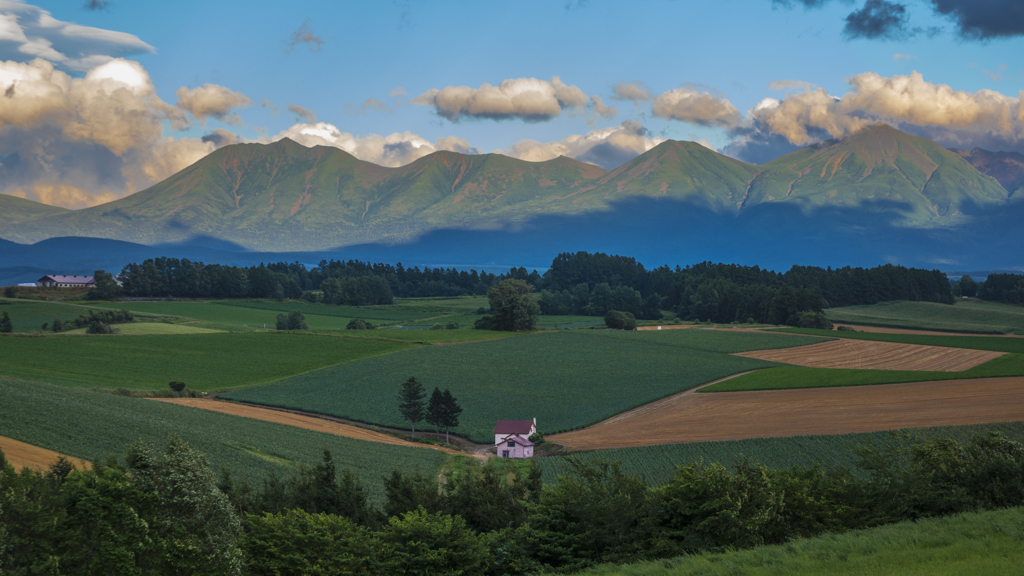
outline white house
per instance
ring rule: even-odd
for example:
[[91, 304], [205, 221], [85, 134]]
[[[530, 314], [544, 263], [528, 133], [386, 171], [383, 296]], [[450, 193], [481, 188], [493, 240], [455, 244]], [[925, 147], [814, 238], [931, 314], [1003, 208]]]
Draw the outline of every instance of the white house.
[[531, 420], [498, 420], [495, 429], [495, 445], [498, 456], [505, 458], [529, 458], [533, 456], [534, 444], [529, 441], [529, 437], [537, 432], [536, 425], [536, 419]]
[[95, 287], [94, 276], [79, 276], [75, 275], [71, 276], [63, 275], [48, 275], [41, 278], [37, 281], [37, 285], [41, 287]]

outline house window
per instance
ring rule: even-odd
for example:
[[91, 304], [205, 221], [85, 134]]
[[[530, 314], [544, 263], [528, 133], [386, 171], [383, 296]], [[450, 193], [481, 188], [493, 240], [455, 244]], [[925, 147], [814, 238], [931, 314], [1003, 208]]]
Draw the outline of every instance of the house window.
[[509, 456], [509, 451], [507, 450], [503, 450], [502, 453], [502, 457], [504, 458], [508, 458]]
[[507, 446], [510, 448], [514, 448], [515, 446], [515, 442], [511, 440], [509, 442], [508, 440]]

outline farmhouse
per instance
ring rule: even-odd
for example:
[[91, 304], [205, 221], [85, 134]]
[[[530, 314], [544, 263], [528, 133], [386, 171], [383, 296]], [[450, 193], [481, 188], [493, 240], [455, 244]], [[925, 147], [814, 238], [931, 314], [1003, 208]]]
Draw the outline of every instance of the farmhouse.
[[495, 429], [495, 444], [498, 455], [503, 458], [532, 458], [534, 444], [529, 441], [529, 437], [536, 433], [536, 419], [531, 420], [498, 420]]
[[95, 287], [94, 276], [88, 276], [48, 275], [41, 278], [37, 281], [37, 286], [44, 287]]

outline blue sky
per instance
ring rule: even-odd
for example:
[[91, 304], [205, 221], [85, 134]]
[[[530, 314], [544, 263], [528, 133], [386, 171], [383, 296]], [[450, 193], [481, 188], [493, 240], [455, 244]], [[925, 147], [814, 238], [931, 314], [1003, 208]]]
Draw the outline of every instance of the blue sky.
[[[441, 147], [476, 152], [502, 151], [534, 161], [562, 153], [597, 163], [613, 163], [643, 151], [664, 138], [696, 140], [743, 160], [763, 161], [816, 140], [840, 136], [868, 122], [883, 121], [950, 146], [1021, 149], [1023, 116], [1016, 118], [1024, 82], [1024, 21], [1006, 28], [992, 17], [1006, 0], [975, 0], [977, 5], [991, 4], [990, 13], [964, 14], [953, 0], [790, 0], [724, 0], [719, 2], [566, 0], [503, 3], [416, 1], [368, 2], [267, 1], [154, 3], [112, 0], [100, 9], [88, 10], [82, 1], [31, 2], [58, 21], [133, 35], [152, 49], [117, 42], [80, 48], [97, 59], [116, 55], [141, 64], [157, 97], [173, 107], [177, 91], [212, 84], [243, 96], [252, 104], [235, 106], [225, 115], [200, 118], [184, 106], [177, 122], [160, 112], [160, 137], [192, 142], [219, 129], [231, 134], [207, 143], [207, 149], [236, 140], [266, 141], [286, 134], [308, 145], [328, 142], [295, 126], [316, 124], [288, 111], [290, 103], [302, 107], [333, 128], [328, 141], [368, 160], [393, 165], [414, 159], [415, 154], [385, 156], [380, 145], [359, 138], [409, 133], [430, 144], [418, 154]], [[412, 102], [427, 91], [529, 78], [550, 83], [555, 76], [586, 100], [561, 104], [559, 113], [538, 118], [515, 113], [457, 114], [436, 104]], [[125, 195], [146, 179], [125, 176], [131, 169], [159, 178], [160, 170], [147, 168], [144, 147], [158, 141], [151, 139], [124, 150], [110, 149], [120, 161], [121, 178], [101, 178], [66, 194], [88, 204], [95, 198]], [[24, 169], [32, 174], [0, 191], [46, 201], [36, 185], [50, 177], [54, 187], [69, 182], [68, 176]], [[613, 100], [620, 82], [640, 82], [649, 88], [649, 101]], [[882, 28], [851, 37], [847, 21], [860, 10]], [[34, 57], [16, 44], [0, 44], [0, 60], [25, 64]], [[814, 94], [842, 97], [851, 91], [850, 78], [863, 79], [858, 98], [834, 105]], [[604, 158], [587, 148], [610, 137], [620, 153]], [[88, 65], [54, 62], [73, 79], [86, 77]], [[950, 107], [996, 106], [959, 120]], [[759, 115], [749, 112], [767, 97], [789, 106], [768, 107]], [[673, 106], [656, 107], [657, 97], [679, 89]], [[961, 28], [976, 22], [988, 39], [978, 40]], [[619, 113], [596, 114], [593, 96]], [[0, 134], [0, 157], [18, 147]], [[916, 101], [907, 109], [896, 104], [901, 97]], [[901, 89], [899, 78], [921, 75]], [[196, 143], [184, 159], [204, 153]], [[392, 140], [392, 145], [413, 141], [408, 135]], [[313, 41], [292, 44], [297, 33]], [[1024, 16], [1003, 10], [1003, 20]], [[360, 108], [371, 97], [381, 106]], [[17, 3], [0, 3], [0, 14]], [[437, 141], [454, 136], [458, 145]]]

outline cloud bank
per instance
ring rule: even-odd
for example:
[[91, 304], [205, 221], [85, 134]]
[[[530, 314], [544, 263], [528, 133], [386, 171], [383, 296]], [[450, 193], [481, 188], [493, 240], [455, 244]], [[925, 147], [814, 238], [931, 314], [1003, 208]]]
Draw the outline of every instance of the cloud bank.
[[591, 99], [576, 86], [564, 84], [557, 75], [548, 81], [531, 78], [508, 79], [495, 86], [486, 83], [477, 88], [465, 86], [448, 86], [442, 89], [431, 89], [410, 101], [414, 104], [431, 107], [437, 115], [454, 122], [467, 118], [502, 120], [516, 119], [531, 122], [547, 121], [559, 116], [565, 108], [583, 109]]
[[571, 135], [559, 141], [543, 143], [527, 139], [521, 140], [500, 152], [509, 156], [533, 162], [549, 160], [562, 155], [610, 169], [615, 168], [666, 140], [655, 137], [641, 124], [634, 120], [628, 120], [615, 127], [591, 131], [582, 135]]
[[176, 105], [179, 109], [185, 110], [198, 120], [204, 123], [209, 116], [230, 124], [238, 125], [243, 122], [238, 115], [231, 112], [236, 109], [247, 107], [253, 104], [252, 100], [240, 92], [233, 91], [225, 87], [206, 83], [204, 86], [190, 90], [185, 87], [179, 88], [175, 93], [178, 98]]

